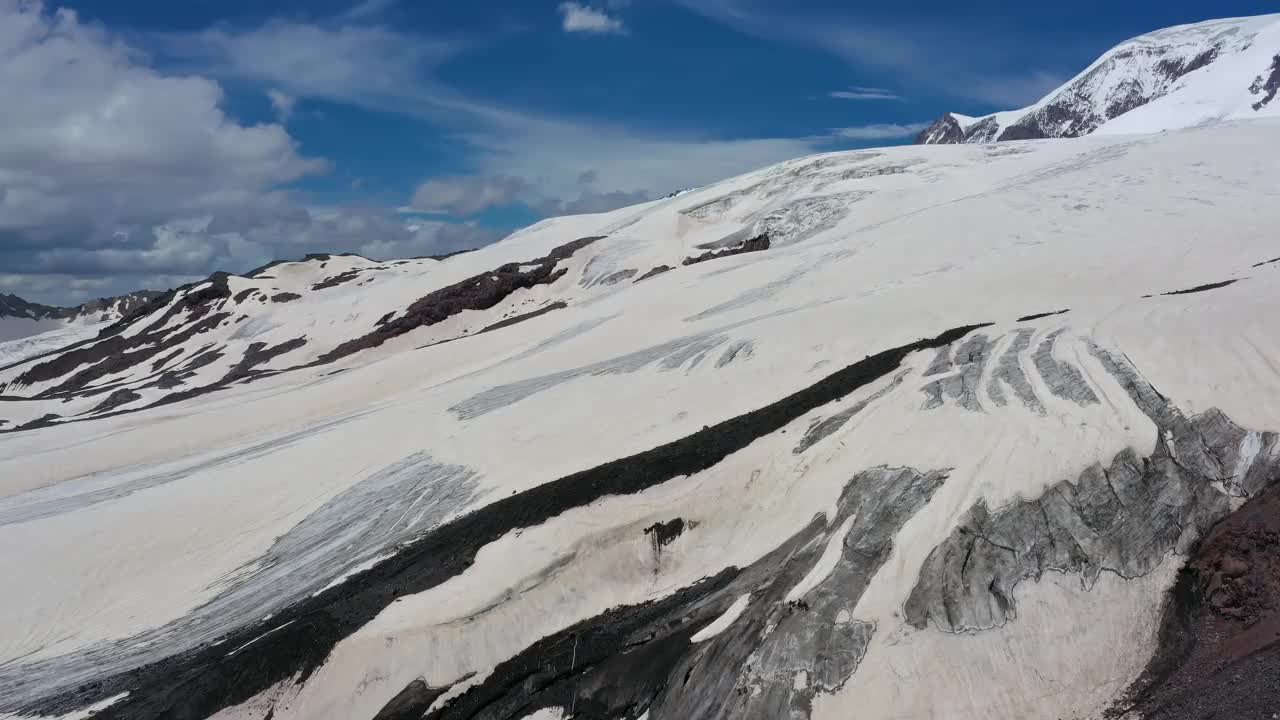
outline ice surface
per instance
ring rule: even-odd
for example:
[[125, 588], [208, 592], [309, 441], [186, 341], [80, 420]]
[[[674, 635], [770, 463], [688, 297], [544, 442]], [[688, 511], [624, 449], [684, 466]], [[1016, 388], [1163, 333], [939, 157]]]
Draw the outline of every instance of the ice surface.
[[[1094, 717], [1142, 668], [1155, 644], [1161, 595], [1178, 570], [1177, 546], [1128, 579], [1106, 573], [1084, 585], [1078, 577], [1049, 572], [1010, 590], [1017, 618], [991, 629], [960, 634], [915, 627], [902, 612], [935, 551], [980, 503], [993, 511], [1036, 499], [1123, 453], [1156, 456], [1158, 426], [1205, 414], [1233, 445], [1204, 493], [1247, 493], [1280, 428], [1280, 338], [1270, 321], [1279, 298], [1279, 168], [1270, 154], [1280, 119], [1234, 121], [1140, 137], [1099, 135], [1013, 146], [914, 147], [815, 155], [612, 214], [547, 220], [496, 245], [444, 260], [376, 261], [342, 256], [276, 265], [248, 278], [230, 277], [208, 314], [229, 313], [218, 324], [143, 361], [96, 378], [91, 395], [50, 393], [94, 361], [16, 384], [36, 362], [1, 371], [0, 431], [56, 413], [54, 426], [0, 434], [0, 577], [19, 591], [0, 595], [0, 713], [52, 717], [127, 695], [104, 712], [162, 717], [161, 692], [180, 675], [275, 657], [273, 674], [238, 674], [236, 700], [200, 716], [371, 719], [409, 688], [439, 709], [493, 692], [505, 704], [526, 686], [516, 666], [546, 680], [511, 717], [563, 715], [586, 701], [625, 703], [618, 687], [645, 697], [617, 716], [676, 717], [682, 708], [777, 706], [800, 717]], [[559, 262], [555, 280], [328, 363], [308, 364], [423, 296], [513, 262], [519, 267], [580, 238], [604, 236]], [[695, 472], [645, 467], [654, 483], [619, 493], [554, 496], [576, 474], [705, 433], [743, 441], [724, 457]], [[824, 380], [868, 358], [953, 328], [991, 323], [943, 349], [877, 367], [856, 390], [818, 403], [758, 438], [742, 418], [793, 394], [820, 393]], [[258, 367], [281, 371], [146, 410], [105, 416], [92, 411], [116, 388], [135, 389], [145, 399], [125, 410], [221, 380], [256, 343], [308, 342]], [[682, 267], [681, 260], [734, 234], [764, 226], [788, 240], [769, 249]], [[448, 531], [505, 502], [536, 521], [483, 526], [485, 540], [464, 554]], [[1154, 411], [1093, 348], [1124, 358], [1170, 404]], [[213, 349], [223, 355], [190, 371], [185, 387], [144, 387]], [[189, 328], [192, 312], [160, 306], [147, 322]], [[207, 690], [184, 683], [165, 702], [186, 703]], [[554, 304], [562, 307], [479, 334], [479, 330]], [[1162, 293], [1236, 279], [1238, 283], [1177, 296]], [[903, 493], [893, 509], [874, 504], [888, 487]], [[648, 670], [614, 664], [656, 653]], [[1017, 323], [1053, 307], [1072, 311]], [[678, 666], [690, 680], [655, 675]]]

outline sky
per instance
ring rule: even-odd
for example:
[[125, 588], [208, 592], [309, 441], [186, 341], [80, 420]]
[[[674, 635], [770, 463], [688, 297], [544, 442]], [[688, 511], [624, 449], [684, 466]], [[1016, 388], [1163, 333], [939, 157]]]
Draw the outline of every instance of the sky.
[[947, 110], [975, 115], [1031, 104], [1127, 37], [1178, 23], [1275, 11], [1274, 4], [1248, 0], [1042, 3], [966, 2], [859, 3], [830, 0], [58, 0], [0, 0], [0, 292], [64, 306], [137, 289], [166, 289], [223, 270], [235, 272], [312, 252], [355, 252], [377, 259], [446, 253], [490, 243], [542, 217], [611, 210], [809, 153], [909, 142], [924, 125]]

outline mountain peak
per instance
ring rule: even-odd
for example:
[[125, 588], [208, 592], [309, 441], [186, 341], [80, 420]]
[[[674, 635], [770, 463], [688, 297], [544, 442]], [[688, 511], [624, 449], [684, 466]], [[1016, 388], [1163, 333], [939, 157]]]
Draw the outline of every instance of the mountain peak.
[[1162, 29], [1127, 40], [1105, 53], [1088, 68], [1029, 107], [974, 118], [945, 114], [917, 137], [916, 144], [950, 144], [1074, 137], [1095, 133], [1143, 134], [1222, 121], [1279, 115], [1270, 86], [1279, 84], [1280, 16], [1274, 15], [1217, 20]]

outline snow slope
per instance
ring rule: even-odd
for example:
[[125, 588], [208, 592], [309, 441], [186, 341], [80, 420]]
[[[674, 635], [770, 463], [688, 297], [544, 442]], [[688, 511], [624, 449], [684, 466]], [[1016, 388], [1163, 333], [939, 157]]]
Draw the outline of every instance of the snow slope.
[[[26, 430], [0, 434], [0, 548], [0, 575], [12, 591], [0, 594], [0, 715], [53, 718], [93, 707], [99, 718], [876, 718], [1094, 718], [1144, 687], [1144, 669], [1161, 654], [1164, 599], [1210, 527], [1267, 498], [1280, 466], [1280, 339], [1270, 315], [1279, 298], [1280, 167], [1270, 154], [1280, 121], [1263, 119], [1142, 136], [1095, 135], [1074, 141], [897, 148], [808, 156], [632, 209], [543, 222], [491, 247], [445, 259], [379, 263], [351, 256], [318, 257], [184, 287], [95, 342], [113, 344], [96, 356], [71, 349], [2, 371], [1, 430], [58, 414]], [[1213, 655], [1194, 674], [1226, 689], [1217, 674], [1228, 660]], [[102, 399], [124, 389], [141, 397], [98, 411]], [[1165, 706], [1131, 706], [1144, 717], [1179, 717]], [[1236, 620], [1223, 615], [1212, 637], [1231, 637]], [[1266, 568], [1246, 563], [1223, 587]], [[1236, 693], [1241, 702], [1267, 699], [1257, 687]]]
[[1111, 134], [1151, 133], [1221, 121], [1280, 116], [1280, 105], [1273, 101], [1280, 82], [1280, 14], [1217, 20], [1163, 29], [1128, 40], [1105, 53], [1092, 65], [1030, 107], [973, 118], [949, 113], [936, 121], [916, 139], [919, 144], [982, 143], [996, 141], [1080, 136], [1092, 133]]
[[0, 296], [0, 368], [92, 337], [111, 324], [119, 321], [159, 293], [143, 291], [121, 296], [100, 299], [69, 308], [49, 306], [30, 303], [14, 295]]

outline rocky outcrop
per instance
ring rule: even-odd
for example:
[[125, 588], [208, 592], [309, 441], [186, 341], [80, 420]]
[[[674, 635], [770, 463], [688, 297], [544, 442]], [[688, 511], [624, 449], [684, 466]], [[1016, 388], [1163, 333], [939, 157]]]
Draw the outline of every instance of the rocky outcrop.
[[1277, 54], [1273, 59], [1269, 75], [1259, 75], [1249, 88], [1252, 94], [1263, 94], [1262, 98], [1252, 105], [1255, 111], [1260, 110], [1271, 102], [1280, 91], [1280, 54]]
[[915, 144], [958, 144], [964, 142], [965, 134], [960, 124], [952, 114], [947, 113], [933, 122], [916, 137]]
[[736, 246], [724, 249], [712, 250], [694, 257], [688, 257], [683, 260], [682, 265], [687, 266], [708, 261], [746, 253], [763, 251], [770, 248], [770, 238], [766, 235], [760, 235], [749, 239]]
[[1195, 549], [1164, 602], [1159, 651], [1123, 699], [1112, 708], [1112, 717], [1139, 717], [1149, 720], [1219, 717], [1226, 718], [1269, 717], [1280, 704], [1280, 686], [1276, 682], [1280, 666], [1280, 484], [1274, 484], [1221, 521]]
[[483, 310], [493, 307], [516, 291], [554, 282], [564, 275], [568, 270], [558, 268], [558, 264], [602, 237], [587, 237], [555, 248], [546, 256], [522, 263], [507, 263], [493, 270], [434, 291], [414, 302], [400, 315], [377, 325], [372, 332], [342, 344], [319, 358], [320, 363], [331, 362], [368, 348], [376, 347], [391, 339], [421, 327], [433, 325], [466, 310]]
[[9, 294], [0, 294], [0, 317], [10, 317], [36, 320], [49, 319], [61, 319], [69, 309], [29, 302], [15, 295]]

